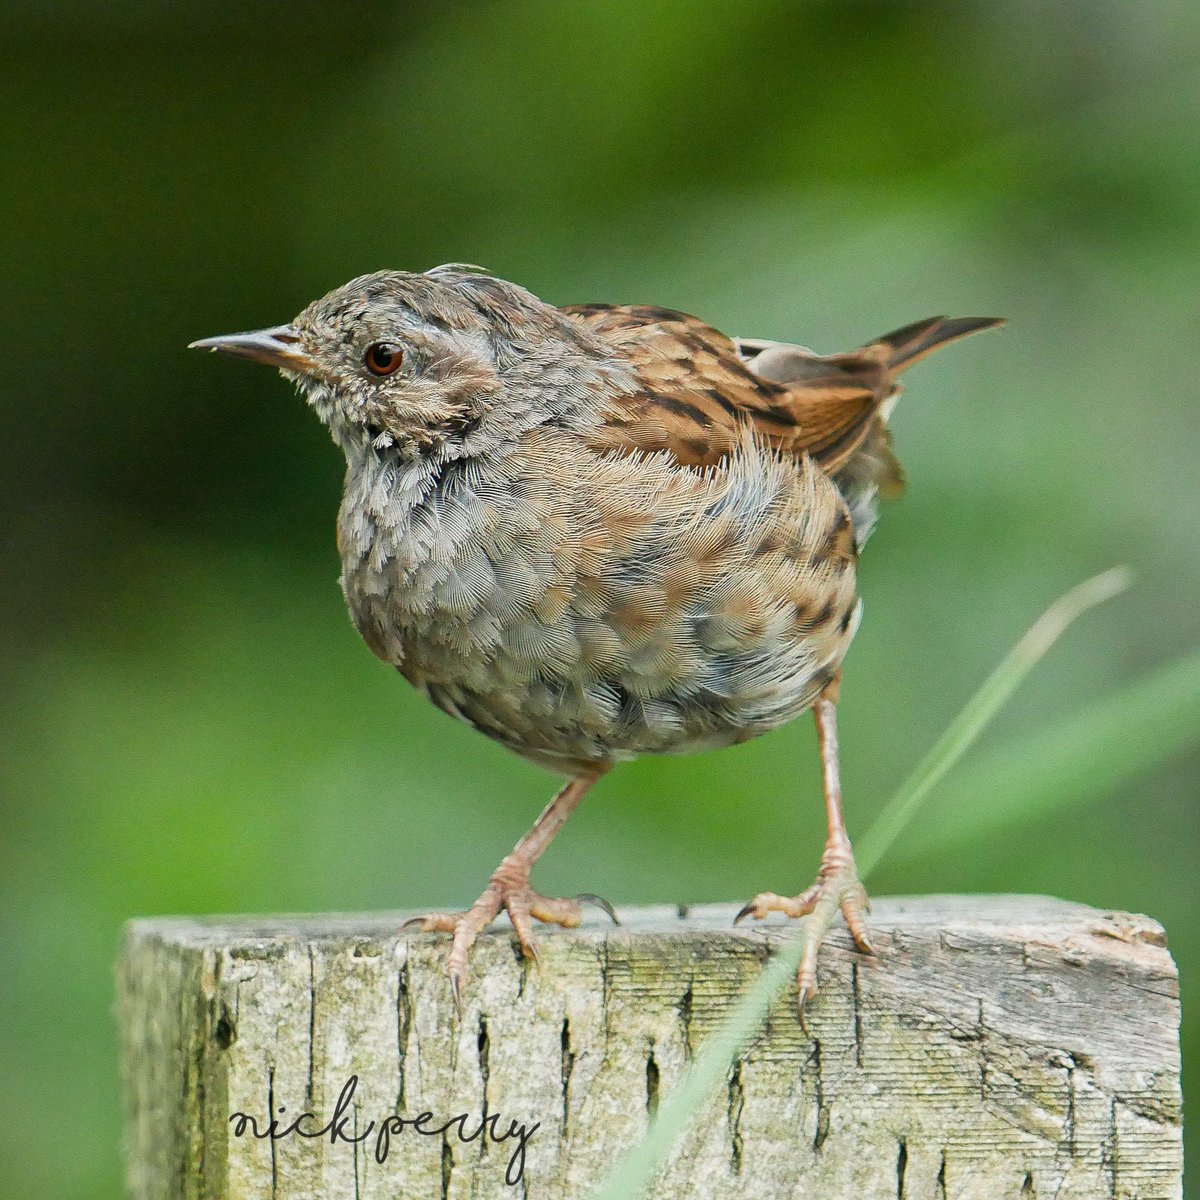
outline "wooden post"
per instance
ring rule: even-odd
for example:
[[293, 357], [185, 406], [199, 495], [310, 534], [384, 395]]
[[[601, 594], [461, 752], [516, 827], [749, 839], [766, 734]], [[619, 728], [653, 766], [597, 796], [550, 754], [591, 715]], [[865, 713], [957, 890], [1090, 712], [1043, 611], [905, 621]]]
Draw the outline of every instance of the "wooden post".
[[[588, 1197], [614, 1160], [645, 1131], [648, 1112], [675, 1086], [687, 1061], [757, 974], [784, 926], [732, 930], [733, 905], [625, 910], [622, 926], [543, 931], [541, 971], [519, 960], [508, 928], [484, 935], [474, 950], [462, 1017], [456, 1015], [443, 970], [445, 939], [397, 932], [402, 915], [141, 920], [130, 924], [119, 970], [125, 1080], [128, 1189], [134, 1200], [358, 1200], [511, 1197], [560, 1200]], [[1160, 926], [1148, 919], [1033, 896], [879, 899], [870, 922], [876, 957], [855, 955], [844, 930], [835, 930], [822, 954], [821, 985], [805, 1034], [796, 1022], [793, 993], [779, 1000], [761, 1034], [699, 1114], [652, 1193], [660, 1200], [810, 1197], [830, 1200], [1179, 1198], [1182, 1172], [1178, 978]]]

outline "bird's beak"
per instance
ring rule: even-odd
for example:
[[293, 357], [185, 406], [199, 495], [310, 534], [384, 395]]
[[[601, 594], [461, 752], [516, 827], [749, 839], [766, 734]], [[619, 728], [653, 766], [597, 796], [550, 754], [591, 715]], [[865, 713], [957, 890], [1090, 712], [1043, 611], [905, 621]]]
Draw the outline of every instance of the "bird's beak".
[[188, 348], [212, 350], [293, 371], [310, 371], [314, 366], [313, 360], [303, 351], [299, 331], [291, 324], [271, 328], [204, 339], [190, 343]]

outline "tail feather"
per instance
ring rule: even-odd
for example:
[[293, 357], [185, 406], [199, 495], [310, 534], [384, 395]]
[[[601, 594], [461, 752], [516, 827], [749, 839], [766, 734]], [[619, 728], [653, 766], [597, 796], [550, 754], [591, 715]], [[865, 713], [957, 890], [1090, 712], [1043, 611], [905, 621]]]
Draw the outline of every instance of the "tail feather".
[[807, 451], [836, 482], [850, 507], [857, 539], [863, 542], [874, 522], [876, 496], [898, 495], [904, 488], [904, 472], [891, 447], [888, 419], [900, 388], [897, 377], [910, 366], [947, 343], [1005, 322], [1001, 318], [936, 316], [907, 325], [847, 353], [820, 356], [800, 346], [743, 339], [737, 345], [749, 368], [761, 378], [783, 385], [789, 393], [785, 406], [797, 424], [792, 448]]
[[1004, 325], [1004, 318], [952, 318], [938, 316], [908, 325], [883, 336], [864, 346], [862, 350], [870, 350], [877, 346], [887, 348], [886, 366], [893, 377], [943, 345], [981, 330]]
[[829, 464], [835, 481], [849, 505], [857, 544], [861, 546], [870, 534], [876, 519], [876, 496], [893, 497], [903, 492], [906, 475], [892, 448], [888, 420], [901, 385], [896, 381], [899, 374], [943, 345], [978, 331], [1004, 324], [1002, 318], [950, 318], [939, 316], [910, 324], [874, 340], [857, 351], [823, 360], [856, 377], [871, 390], [863, 399], [857, 419], [860, 433], [850, 450]]

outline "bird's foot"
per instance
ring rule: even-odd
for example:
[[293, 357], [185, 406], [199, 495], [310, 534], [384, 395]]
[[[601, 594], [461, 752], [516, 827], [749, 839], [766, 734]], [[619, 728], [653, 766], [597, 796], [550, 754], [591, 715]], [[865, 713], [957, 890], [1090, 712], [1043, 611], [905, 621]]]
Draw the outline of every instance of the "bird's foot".
[[792, 918], [808, 916], [803, 932], [803, 951], [797, 974], [797, 1004], [801, 1025], [805, 1024], [804, 1009], [817, 990], [817, 959], [819, 949], [838, 911], [842, 913], [856, 946], [864, 953], [874, 953], [866, 932], [865, 915], [870, 909], [866, 891], [859, 879], [850, 843], [844, 836], [827, 841], [815, 883], [796, 897], [785, 897], [769, 892], [760, 893], [742, 908], [735, 918], [735, 924], [747, 917], [762, 919], [772, 912], [781, 912]]
[[498, 914], [502, 907], [508, 913], [524, 956], [538, 966], [539, 958], [531, 921], [536, 920], [569, 928], [577, 927], [583, 919], [582, 902], [592, 903], [606, 912], [615, 924], [619, 923], [611, 905], [601, 897], [585, 894], [572, 898], [549, 898], [533, 890], [529, 882], [529, 865], [513, 860], [511, 856], [503, 861], [493, 874], [483, 892], [469, 909], [457, 913], [434, 912], [407, 920], [402, 928], [416, 927], [423, 932], [443, 932], [453, 934], [447, 970], [456, 1007], [461, 1013], [461, 992], [467, 973], [469, 951], [478, 935]]

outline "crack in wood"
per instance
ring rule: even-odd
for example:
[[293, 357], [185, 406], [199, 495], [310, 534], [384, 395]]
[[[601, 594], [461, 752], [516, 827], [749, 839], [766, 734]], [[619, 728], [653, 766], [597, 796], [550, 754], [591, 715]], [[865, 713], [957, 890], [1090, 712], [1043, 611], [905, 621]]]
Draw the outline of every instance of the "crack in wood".
[[855, 1062], [857, 1067], [861, 1069], [863, 1065], [863, 1034], [860, 987], [859, 966], [856, 962], [851, 964], [851, 998], [853, 1013], [853, 1031]]
[[677, 1006], [684, 1047], [685, 1058], [690, 1061], [693, 1056], [692, 1033], [691, 1027], [693, 1014], [694, 1000], [694, 979], [689, 979], [687, 986]]
[[397, 971], [396, 1014], [397, 1042], [398, 1050], [396, 1108], [397, 1113], [401, 1113], [405, 1110], [407, 1080], [406, 1064], [407, 1060], [410, 1034], [413, 1021], [413, 1004], [410, 985], [410, 969], [407, 957]]
[[607, 1014], [610, 1010], [611, 966], [610, 946], [608, 938], [605, 938], [601, 944], [601, 998], [602, 1010]]
[[[272, 1200], [277, 1196], [278, 1182], [277, 1144], [275, 1138], [271, 1137], [269, 1142], [270, 1148], [270, 1180]], [[268, 1067], [267, 1119], [268, 1127], [275, 1119], [274, 1084], [275, 1072], [273, 1065]]]
[[311, 1105], [314, 1096], [316, 1007], [317, 1003], [316, 990], [316, 968], [314, 947], [310, 941], [307, 948], [309, 968], [309, 986], [308, 991], [309, 1011], [307, 1049], [306, 1102]]
[[236, 1040], [236, 1027], [233, 1021], [232, 1016], [226, 1004], [222, 1001], [219, 1007], [219, 1015], [213, 1030], [213, 1041], [220, 1050], [227, 1050]]
[[654, 1055], [654, 1047], [652, 1041], [648, 1050], [646, 1061], [646, 1109], [651, 1120], [657, 1112], [659, 1099], [660, 1071]]
[[[490, 1039], [486, 1017], [481, 1014], [479, 1020], [477, 1040], [477, 1048], [482, 1097], [481, 1119], [490, 1113], [488, 1092], [490, 1073]], [[485, 1154], [487, 1149], [487, 1139], [480, 1136], [480, 1155]]]
[[977, 1022], [977, 1036], [979, 1067], [979, 1093], [981, 1102], [987, 1103], [988, 1079], [987, 1075], [988, 1067], [988, 1056], [989, 1052], [986, 1037], [986, 1029], [984, 1017], [984, 1004], [981, 997], [978, 1001]]
[[1119, 1141], [1117, 1123], [1117, 1103], [1114, 1097], [1110, 1103], [1108, 1129], [1102, 1147], [1101, 1160], [1102, 1170], [1107, 1172], [1109, 1187], [1108, 1200], [1118, 1200], [1118, 1171]]
[[813, 1144], [814, 1151], [820, 1151], [829, 1134], [831, 1113], [825, 1093], [822, 1070], [821, 1043], [815, 1036], [812, 1040], [812, 1048], [805, 1064], [805, 1074], [811, 1065], [814, 1079], [813, 1085], [816, 1110]]
[[569, 1136], [570, 1120], [570, 1083], [575, 1061], [575, 1055], [572, 1048], [569, 1018], [564, 1017], [562, 1024], [560, 1037], [561, 1049], [561, 1064], [560, 1069], [562, 1104], [562, 1137], [565, 1144]]
[[352, 1109], [354, 1141], [352, 1149], [353, 1153], [352, 1159], [354, 1192], [355, 1200], [361, 1200], [362, 1189], [360, 1181], [360, 1148], [358, 1122], [358, 1105], [356, 1101]]
[[731, 1169], [736, 1176], [741, 1174], [743, 1163], [743, 1142], [741, 1130], [741, 1121], [745, 1103], [745, 1094], [742, 1079], [742, 1059], [735, 1062], [730, 1074], [727, 1089], [727, 1119], [729, 1130]]
[[440, 1172], [440, 1200], [449, 1200], [451, 1181], [454, 1164], [453, 1156], [448, 1137], [443, 1133], [442, 1138]]
[[518, 971], [517, 998], [521, 1000], [524, 996], [531, 972], [534, 968], [534, 963], [532, 959], [526, 957], [518, 941], [514, 937], [510, 944], [516, 959]]

